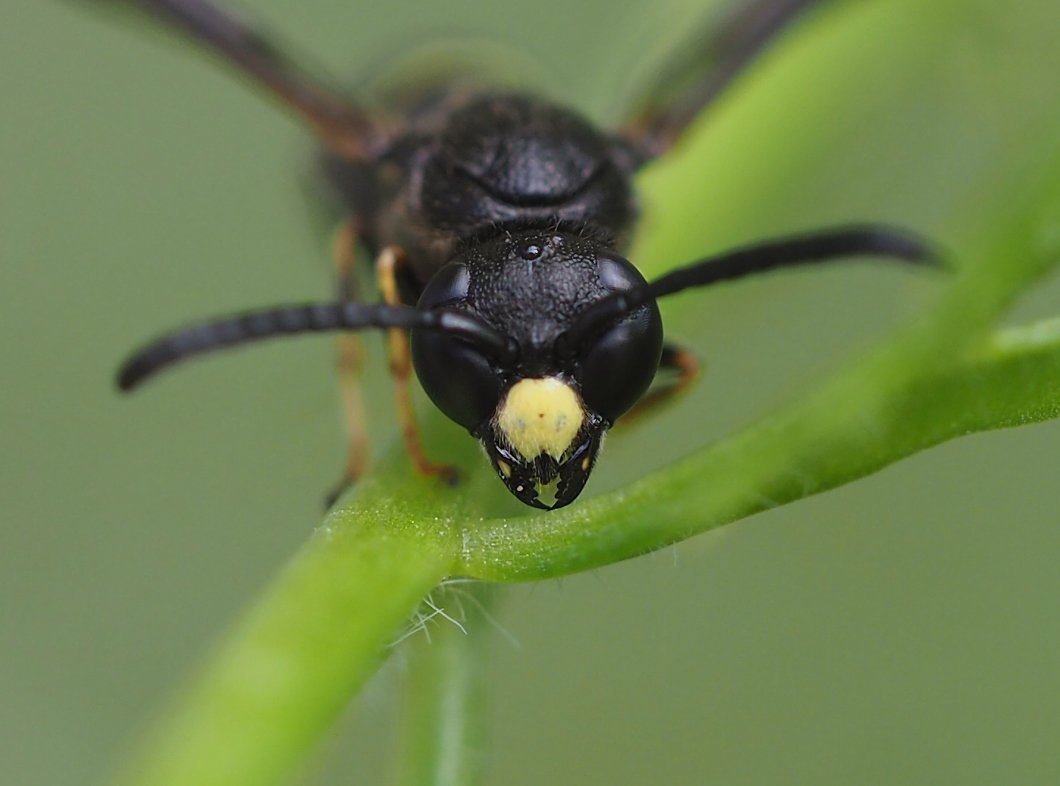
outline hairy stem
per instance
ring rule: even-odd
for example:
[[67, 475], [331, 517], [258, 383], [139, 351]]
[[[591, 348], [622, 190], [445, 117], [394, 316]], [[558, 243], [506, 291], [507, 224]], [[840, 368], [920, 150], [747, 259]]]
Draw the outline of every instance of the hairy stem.
[[429, 617], [412, 648], [403, 704], [402, 739], [397, 783], [401, 786], [473, 786], [482, 781], [486, 747], [485, 651], [492, 637], [489, 628], [489, 607], [496, 589], [478, 583], [461, 582], [444, 586], [432, 595], [423, 611]]

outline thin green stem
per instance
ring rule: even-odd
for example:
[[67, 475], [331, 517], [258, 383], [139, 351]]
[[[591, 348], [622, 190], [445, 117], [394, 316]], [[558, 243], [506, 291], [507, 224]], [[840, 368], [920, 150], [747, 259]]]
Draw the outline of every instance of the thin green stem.
[[521, 581], [584, 570], [641, 554], [753, 514], [850, 482], [918, 451], [973, 432], [1027, 424], [1060, 416], [1060, 323], [1053, 321], [997, 335], [982, 353], [957, 369], [895, 389], [885, 398], [852, 393], [879, 366], [869, 363], [857, 377], [840, 379], [809, 400], [800, 402], [714, 447], [708, 448], [619, 492], [594, 499], [570, 513], [540, 519], [517, 530], [508, 519], [469, 524], [462, 571], [473, 576], [502, 581]]
[[489, 606], [497, 589], [474, 583], [458, 583], [444, 586], [432, 594], [423, 611], [429, 619], [411, 649], [408, 675], [404, 692], [402, 733], [397, 784], [401, 786], [472, 786], [482, 781], [485, 761], [486, 741], [485, 651], [492, 637], [489, 627]]

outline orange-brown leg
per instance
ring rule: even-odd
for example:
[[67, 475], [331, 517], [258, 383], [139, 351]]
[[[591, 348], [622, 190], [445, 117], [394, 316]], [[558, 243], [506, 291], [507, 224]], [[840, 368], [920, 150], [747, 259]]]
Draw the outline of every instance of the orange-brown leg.
[[[364, 405], [359, 379], [362, 362], [363, 350], [360, 338], [350, 334], [340, 334], [336, 339], [340, 396], [347, 437], [347, 457], [342, 476], [339, 481], [326, 497], [325, 506], [329, 509], [341, 494], [347, 490], [363, 473], [367, 467], [369, 452]], [[339, 296], [343, 300], [356, 299], [355, 274], [357, 233], [353, 221], [348, 221], [339, 228], [333, 242], [333, 253], [335, 262]]]
[[[395, 386], [395, 397], [402, 436], [407, 451], [416, 470], [422, 474], [437, 476], [447, 483], [455, 483], [458, 477], [456, 467], [433, 462], [427, 457], [424, 451], [415, 417], [409, 382], [412, 370], [411, 357], [407, 332], [400, 329], [389, 329], [387, 333], [387, 348], [391, 371]], [[404, 252], [398, 247], [390, 246], [383, 249], [376, 260], [376, 274], [384, 302], [393, 305], [401, 304], [396, 277], [398, 269], [406, 263]]]
[[663, 404], [670, 402], [689, 389], [699, 375], [700, 369], [699, 361], [689, 352], [673, 344], [665, 344], [659, 366], [661, 370], [676, 372], [675, 376], [655, 389], [651, 390], [620, 420], [620, 424], [627, 424], [631, 422]]

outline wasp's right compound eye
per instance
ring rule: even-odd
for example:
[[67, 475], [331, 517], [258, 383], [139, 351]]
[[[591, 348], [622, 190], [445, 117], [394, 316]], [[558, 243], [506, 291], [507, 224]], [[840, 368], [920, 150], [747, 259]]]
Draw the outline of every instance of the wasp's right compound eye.
[[[481, 348], [462, 338], [444, 332], [413, 329], [411, 338], [412, 358], [417, 375], [428, 397], [448, 417], [472, 432], [492, 417], [502, 394], [504, 378], [494, 359], [487, 356]], [[459, 307], [467, 299], [469, 275], [465, 265], [457, 263], [446, 266], [433, 277], [425, 289], [417, 305], [417, 309], [424, 310], [442, 307]]]

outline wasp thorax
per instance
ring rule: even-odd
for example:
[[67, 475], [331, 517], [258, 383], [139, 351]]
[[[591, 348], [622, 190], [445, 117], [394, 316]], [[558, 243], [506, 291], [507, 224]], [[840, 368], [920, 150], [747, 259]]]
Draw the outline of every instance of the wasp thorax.
[[583, 405], [578, 394], [565, 382], [555, 377], [522, 379], [510, 388], [496, 415], [496, 428], [502, 438], [527, 462], [544, 454], [558, 461], [568, 452], [581, 429], [585, 418]]

